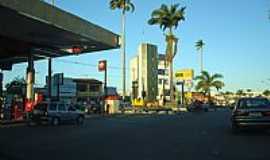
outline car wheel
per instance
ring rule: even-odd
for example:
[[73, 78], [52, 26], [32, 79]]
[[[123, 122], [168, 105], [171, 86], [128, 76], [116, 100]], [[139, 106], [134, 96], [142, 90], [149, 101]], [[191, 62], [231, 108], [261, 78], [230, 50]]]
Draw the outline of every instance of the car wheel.
[[82, 125], [84, 122], [84, 118], [81, 116], [79, 116], [76, 121], [77, 121], [77, 123], [78, 125]]
[[59, 118], [55, 117], [52, 119], [52, 125], [54, 126], [58, 126], [60, 122]]

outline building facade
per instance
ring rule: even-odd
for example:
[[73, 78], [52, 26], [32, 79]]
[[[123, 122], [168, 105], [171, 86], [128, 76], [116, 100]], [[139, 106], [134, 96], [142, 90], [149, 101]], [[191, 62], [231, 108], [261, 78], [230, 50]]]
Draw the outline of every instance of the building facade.
[[139, 45], [137, 56], [133, 58], [130, 62], [130, 73], [132, 88], [132, 98], [143, 98], [148, 101], [155, 101], [158, 93], [158, 58], [157, 53], [158, 51], [157, 46], [150, 44], [144, 43]]
[[164, 95], [166, 100], [170, 100], [170, 67], [168, 66], [166, 66], [165, 55], [163, 54], [159, 54], [158, 57], [158, 94], [157, 99], [163, 99], [163, 97]]
[[103, 90], [103, 83], [100, 81], [95, 79], [77, 78], [64, 78], [63, 76], [62, 82], [58, 85], [57, 75], [56, 77], [55, 74], [52, 78], [52, 92], [51, 94], [53, 99], [57, 100], [59, 96], [59, 100], [69, 103], [73, 102], [74, 103], [90, 103], [90, 101], [94, 101], [96, 102], [100, 100], [104, 93]]

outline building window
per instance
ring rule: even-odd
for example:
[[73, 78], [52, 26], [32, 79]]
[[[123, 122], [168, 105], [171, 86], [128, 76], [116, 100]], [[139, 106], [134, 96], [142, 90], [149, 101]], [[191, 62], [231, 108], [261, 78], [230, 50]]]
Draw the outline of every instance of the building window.
[[159, 84], [162, 84], [162, 81], [164, 80], [160, 79], [159, 80]]
[[90, 89], [89, 87], [90, 91], [91, 92], [99, 92], [99, 88], [101, 88], [97, 85], [90, 85]]
[[167, 85], [168, 85], [169, 80], [168, 82], [168, 80], [164, 80], [164, 84]]
[[85, 84], [78, 84], [77, 86], [77, 90], [80, 92], [86, 92], [87, 90], [87, 85]]
[[158, 74], [161, 75], [165, 75], [165, 69], [158, 69]]

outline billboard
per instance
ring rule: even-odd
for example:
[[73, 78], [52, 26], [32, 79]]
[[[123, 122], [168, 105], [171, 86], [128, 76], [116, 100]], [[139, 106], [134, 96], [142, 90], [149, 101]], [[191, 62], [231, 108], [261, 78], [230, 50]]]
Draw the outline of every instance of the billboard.
[[181, 69], [183, 70], [176, 71], [175, 76], [176, 80], [179, 81], [192, 81], [194, 77], [194, 70], [192, 69]]

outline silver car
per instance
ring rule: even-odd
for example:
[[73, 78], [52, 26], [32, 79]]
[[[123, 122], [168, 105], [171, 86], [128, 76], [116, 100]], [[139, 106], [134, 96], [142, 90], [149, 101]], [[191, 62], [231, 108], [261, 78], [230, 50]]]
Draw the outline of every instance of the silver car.
[[31, 119], [33, 122], [40, 123], [44, 121], [46, 121], [53, 125], [58, 125], [63, 122], [75, 122], [80, 125], [81, 124], [83, 124], [84, 120], [85, 117], [83, 112], [70, 105], [69, 105], [62, 103], [58, 103], [52, 102], [54, 103], [44, 103], [38, 104], [32, 112], [31, 117]]
[[231, 122], [233, 131], [236, 131], [242, 128], [253, 127], [264, 127], [269, 128], [270, 126], [270, 103], [268, 99], [264, 98], [242, 98], [240, 99], [239, 99], [234, 108], [232, 112]]

